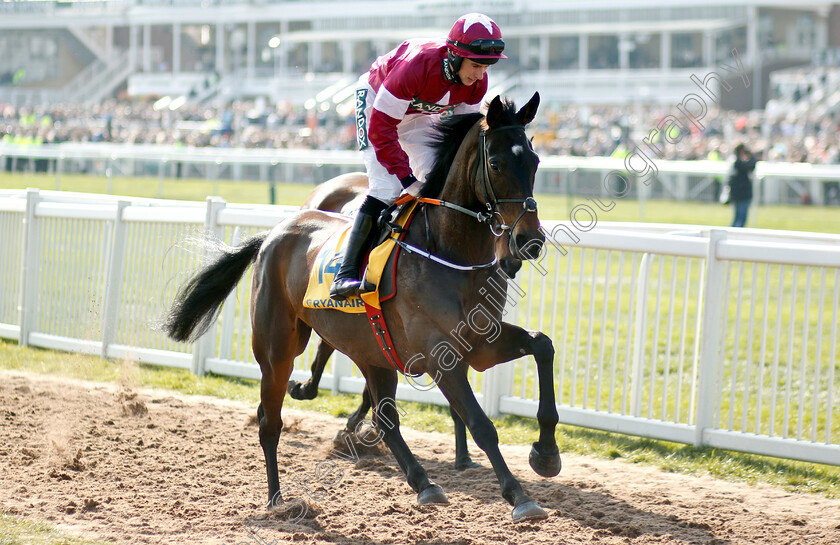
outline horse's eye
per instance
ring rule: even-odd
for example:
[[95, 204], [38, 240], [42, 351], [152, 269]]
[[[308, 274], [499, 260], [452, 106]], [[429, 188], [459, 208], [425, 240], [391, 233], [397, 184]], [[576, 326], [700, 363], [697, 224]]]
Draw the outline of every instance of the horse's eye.
[[489, 166], [492, 171], [498, 172], [500, 171], [500, 167], [498, 161], [494, 160], [489, 160], [491, 161], [488, 161]]

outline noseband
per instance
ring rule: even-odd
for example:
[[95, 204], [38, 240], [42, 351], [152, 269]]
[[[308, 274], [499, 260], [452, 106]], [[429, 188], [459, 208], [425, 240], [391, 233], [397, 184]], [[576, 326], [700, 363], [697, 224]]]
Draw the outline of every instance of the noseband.
[[[507, 198], [503, 199], [497, 198], [489, 174], [489, 157], [487, 149], [486, 135], [502, 130], [515, 129], [525, 130], [525, 126], [513, 125], [508, 125], [485, 130], [480, 130], [478, 151], [479, 156], [476, 162], [474, 177], [478, 179], [480, 169], [481, 171], [486, 206], [488, 211], [485, 216], [489, 219], [485, 220], [492, 233], [498, 238], [507, 230], [513, 231], [518, 223], [527, 212], [537, 212], [537, 203], [533, 196], [522, 199]], [[498, 231], [492, 219], [498, 217], [501, 221], [501, 215], [497, 208], [499, 203], [522, 203], [523, 209], [511, 225], [507, 225], [502, 221], [498, 222]]]

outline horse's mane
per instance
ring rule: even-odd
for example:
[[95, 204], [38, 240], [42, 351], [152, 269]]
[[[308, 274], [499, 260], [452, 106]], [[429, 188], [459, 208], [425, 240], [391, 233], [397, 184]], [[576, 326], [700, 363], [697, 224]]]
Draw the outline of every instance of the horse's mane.
[[[435, 125], [436, 131], [432, 138], [431, 146], [436, 156], [433, 167], [427, 176], [426, 181], [420, 193], [420, 197], [434, 198], [438, 197], [442, 191], [452, 164], [459, 148], [470, 129], [484, 116], [479, 113], [472, 113], [448, 116]], [[512, 100], [502, 98], [502, 112], [499, 118], [501, 124], [507, 124], [520, 123], [515, 119], [516, 107]]]

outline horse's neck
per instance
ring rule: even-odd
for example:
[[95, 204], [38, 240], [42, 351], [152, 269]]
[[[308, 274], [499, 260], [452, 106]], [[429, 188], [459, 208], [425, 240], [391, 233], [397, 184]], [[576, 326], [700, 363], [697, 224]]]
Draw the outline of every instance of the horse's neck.
[[[459, 264], [470, 265], [483, 264], [492, 261], [495, 254], [495, 240], [487, 225], [464, 213], [433, 205], [429, 211], [430, 234], [435, 252], [441, 257]], [[471, 170], [464, 166], [450, 173], [439, 199], [476, 211], [483, 211], [484, 206], [478, 201], [470, 182], [473, 174]]]

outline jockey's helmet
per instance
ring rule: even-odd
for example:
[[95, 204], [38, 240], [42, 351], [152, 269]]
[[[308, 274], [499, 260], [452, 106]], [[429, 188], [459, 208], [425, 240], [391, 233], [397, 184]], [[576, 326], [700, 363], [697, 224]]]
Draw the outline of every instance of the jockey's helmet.
[[499, 26], [486, 15], [478, 13], [470, 13], [459, 18], [452, 27], [447, 38], [447, 45], [451, 62], [456, 71], [460, 68], [461, 60], [466, 57], [480, 64], [491, 65], [496, 63], [499, 59], [507, 59], [503, 52], [505, 46]]

